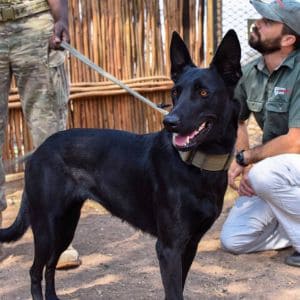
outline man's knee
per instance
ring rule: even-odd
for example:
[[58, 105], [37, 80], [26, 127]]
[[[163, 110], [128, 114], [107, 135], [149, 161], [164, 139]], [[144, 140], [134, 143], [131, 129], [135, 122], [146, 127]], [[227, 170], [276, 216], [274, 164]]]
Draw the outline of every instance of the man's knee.
[[[291, 179], [289, 178], [290, 174], [289, 170], [290, 166], [288, 163], [288, 155], [278, 155], [265, 159], [254, 165], [251, 169], [249, 173], [249, 180], [253, 189], [259, 196], [263, 198], [273, 192], [285, 186], [290, 184]], [[285, 158], [283, 161], [283, 156]]]
[[273, 190], [277, 187], [281, 187], [284, 182], [284, 174], [281, 169], [282, 167], [276, 156], [271, 158], [268, 158], [254, 165], [251, 169], [249, 173], [249, 179], [252, 187], [257, 194], [258, 195], [263, 197], [267, 193]]
[[220, 235], [221, 248], [224, 250], [234, 254], [240, 254], [247, 253], [247, 248], [248, 250], [247, 244], [243, 243], [242, 243], [240, 234], [235, 234], [232, 229], [231, 231], [225, 227], [223, 227], [223, 228]]

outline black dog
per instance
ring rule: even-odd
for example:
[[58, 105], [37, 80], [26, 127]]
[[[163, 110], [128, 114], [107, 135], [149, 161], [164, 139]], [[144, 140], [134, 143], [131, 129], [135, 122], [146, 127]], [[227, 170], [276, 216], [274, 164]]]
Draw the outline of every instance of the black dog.
[[25, 174], [25, 186], [19, 213], [13, 225], [9, 228], [0, 230], [0, 242], [10, 242], [19, 239], [30, 225], [33, 231], [35, 251], [34, 261], [30, 271], [32, 296], [34, 300], [43, 299], [41, 283], [45, 267], [46, 299], [57, 299], [54, 283], [55, 277], [55, 268], [60, 255], [72, 241], [80, 215], [81, 207], [87, 198], [93, 199], [101, 204], [114, 215], [157, 238], [156, 247], [166, 299], [172, 300], [183, 299], [183, 290], [185, 281], [197, 249], [198, 242], [220, 214], [227, 183], [227, 170], [235, 142], [239, 105], [233, 98], [233, 89], [241, 76], [240, 59], [240, 46], [235, 32], [230, 30], [224, 38], [209, 68], [201, 69], [195, 66], [184, 43], [177, 33], [173, 33], [171, 45], [171, 73], [174, 84], [172, 91], [173, 109], [164, 119], [165, 129], [156, 133], [141, 135], [114, 130], [82, 129], [75, 129], [57, 133], [46, 140], [33, 154], [27, 164]]

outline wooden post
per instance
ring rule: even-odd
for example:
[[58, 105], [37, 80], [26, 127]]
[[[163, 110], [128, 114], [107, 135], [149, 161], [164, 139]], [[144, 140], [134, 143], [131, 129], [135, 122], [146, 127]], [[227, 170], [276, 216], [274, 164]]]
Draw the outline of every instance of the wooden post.
[[207, 7], [207, 30], [206, 34], [207, 38], [206, 43], [207, 47], [206, 48], [205, 62], [205, 66], [209, 66], [207, 65], [211, 62], [214, 52], [214, 1], [210, 0], [208, 0], [206, 1]]
[[189, 45], [190, 45], [190, 17], [191, 17], [189, 13], [190, 11], [189, 9], [190, 5], [190, 1], [188, 0], [184, 0], [186, 1], [183, 1], [182, 21], [183, 33], [183, 38], [186, 44]]

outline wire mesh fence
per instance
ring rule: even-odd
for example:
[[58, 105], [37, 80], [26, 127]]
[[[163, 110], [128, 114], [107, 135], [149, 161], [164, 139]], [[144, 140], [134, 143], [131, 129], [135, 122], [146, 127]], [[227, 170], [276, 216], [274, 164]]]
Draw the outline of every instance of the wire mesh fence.
[[239, 37], [241, 43], [242, 53], [242, 63], [243, 65], [249, 62], [258, 56], [258, 53], [254, 50], [248, 45], [248, 36], [249, 28], [254, 20], [260, 17], [248, 0], [222, 0], [221, 3], [221, 20], [215, 20], [221, 24], [222, 32], [222, 36], [230, 29], [234, 29], [237, 33]]
[[[234, 29], [237, 33], [241, 44], [242, 54], [242, 60], [241, 58], [242, 65], [244, 65], [258, 57], [259, 53], [253, 49], [248, 45], [249, 33], [250, 28], [254, 21], [261, 17], [256, 11], [250, 3], [249, 0], [217, 0], [217, 6], [219, 10], [219, 18], [215, 19], [215, 21], [221, 29], [218, 38], [220, 40], [222, 36], [230, 29]], [[252, 117], [248, 122], [248, 128], [250, 143], [253, 146], [261, 142], [261, 131]]]

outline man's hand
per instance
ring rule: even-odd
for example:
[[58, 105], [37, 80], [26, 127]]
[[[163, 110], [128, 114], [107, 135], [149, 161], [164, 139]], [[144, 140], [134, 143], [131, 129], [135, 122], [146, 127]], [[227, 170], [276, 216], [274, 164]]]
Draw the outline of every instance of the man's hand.
[[60, 47], [60, 43], [63, 41], [69, 43], [70, 39], [68, 27], [68, 1], [66, 0], [47, 0], [49, 5], [52, 16], [53, 16], [54, 22], [53, 34], [50, 39], [49, 44], [50, 48], [58, 50], [64, 50]]
[[62, 50], [61, 46], [60, 48], [60, 43], [63, 41], [69, 43], [70, 39], [68, 28], [68, 26], [65, 22], [61, 21], [59, 21], [54, 24], [53, 33], [53, 34], [51, 37], [49, 42], [50, 46], [51, 49]]
[[242, 196], [246, 196], [250, 197], [255, 195], [255, 193], [250, 184], [248, 175], [251, 167], [245, 167], [243, 171], [242, 177], [240, 183], [238, 190], [239, 195]]
[[[248, 173], [250, 169], [250, 167], [245, 167], [241, 166], [234, 161], [233, 161], [229, 169], [228, 174], [228, 180], [229, 186], [235, 190], [241, 195], [249, 196], [253, 196], [255, 193], [252, 188], [248, 179]], [[242, 177], [240, 182], [237, 186], [236, 179], [241, 175]]]
[[237, 191], [239, 187], [238, 186], [236, 183], [236, 181], [237, 177], [241, 175], [243, 173], [244, 167], [243, 167], [236, 163], [236, 161], [233, 161], [228, 171], [228, 183], [230, 187]]

